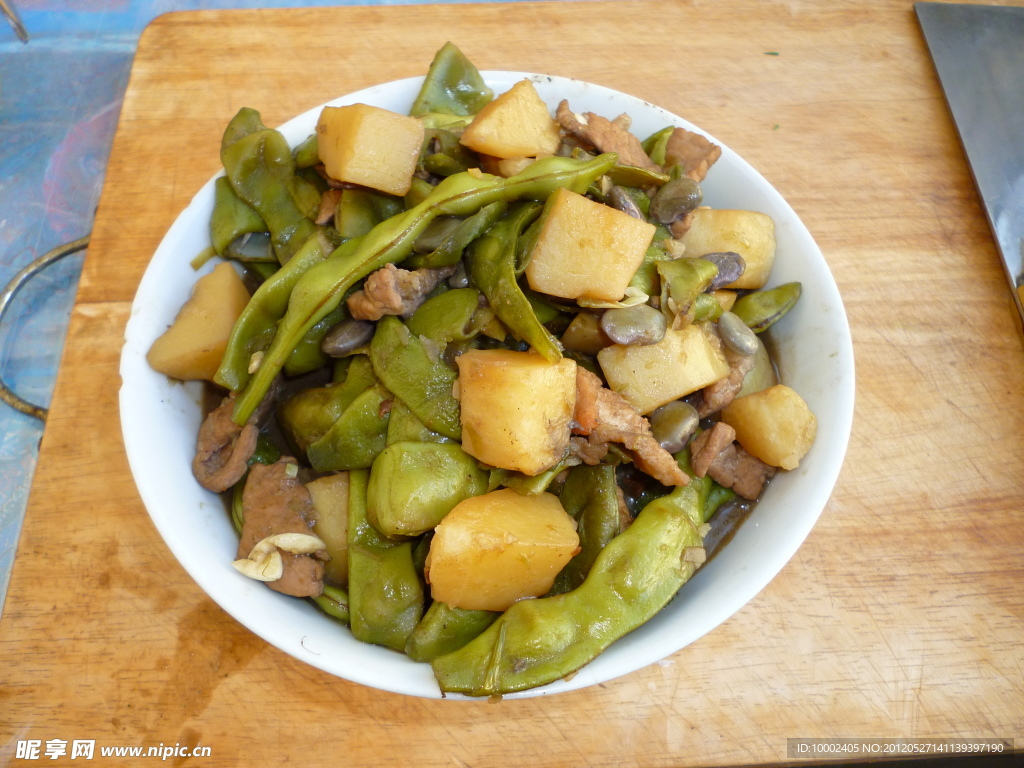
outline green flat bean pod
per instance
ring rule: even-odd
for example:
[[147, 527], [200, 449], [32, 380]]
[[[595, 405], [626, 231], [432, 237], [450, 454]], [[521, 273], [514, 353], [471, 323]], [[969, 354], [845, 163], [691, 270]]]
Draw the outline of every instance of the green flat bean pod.
[[370, 346], [370, 355], [377, 377], [431, 430], [453, 439], [461, 439], [460, 404], [453, 397], [452, 391], [457, 375], [438, 357], [433, 357], [420, 338], [411, 334], [408, 329], [397, 317], [389, 316], [380, 321]]
[[515, 272], [515, 263], [518, 239], [524, 229], [540, 215], [541, 207], [538, 203], [516, 203], [506, 216], [474, 243], [467, 254], [467, 270], [471, 281], [486, 297], [491, 308], [504, 325], [518, 338], [528, 343], [547, 360], [555, 362], [561, 358], [561, 345], [539, 320], [529, 300], [517, 283]]
[[696, 525], [702, 524], [703, 505], [700, 492], [690, 486], [682, 486], [647, 505], [628, 529], [604, 546], [581, 587], [565, 594], [517, 602], [478, 637], [459, 650], [434, 659], [431, 664], [442, 691], [466, 693], [475, 696], [500, 695], [551, 683], [581, 668], [619, 638], [645, 623], [664, 607], [695, 571], [695, 565], [685, 557], [686, 549], [703, 544]]
[[800, 297], [803, 286], [798, 282], [790, 282], [771, 289], [756, 291], [739, 298], [733, 307], [732, 312], [757, 333], [761, 333], [783, 317], [796, 303]]
[[423, 616], [424, 595], [420, 579], [413, 562], [413, 542], [398, 543], [387, 540], [368, 522], [366, 515], [368, 471], [352, 471], [349, 477], [349, 620], [353, 637], [362, 641], [404, 651], [409, 637]]
[[458, 650], [483, 632], [501, 615], [497, 612], [454, 608], [444, 603], [435, 601], [430, 605], [425, 614], [408, 639], [405, 649], [406, 654], [414, 661], [429, 662], [438, 657]]
[[274, 379], [299, 341], [309, 329], [337, 307], [347, 291], [359, 280], [387, 264], [401, 261], [410, 255], [415, 238], [439, 215], [469, 216], [493, 202], [523, 199], [542, 200], [557, 188], [564, 187], [583, 193], [590, 183], [615, 164], [615, 153], [606, 153], [586, 162], [562, 157], [549, 157], [535, 162], [520, 174], [507, 178], [465, 173], [451, 176], [439, 183], [432, 193], [418, 205], [379, 224], [360, 240], [357, 248], [344, 244], [326, 260], [305, 272], [293, 288], [288, 303], [288, 309], [259, 368], [236, 401], [232, 416], [237, 424], [243, 424], [262, 400]]

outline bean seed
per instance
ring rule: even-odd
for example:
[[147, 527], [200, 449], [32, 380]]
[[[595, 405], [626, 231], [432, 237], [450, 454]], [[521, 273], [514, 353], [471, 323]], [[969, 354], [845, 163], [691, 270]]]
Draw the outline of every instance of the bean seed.
[[448, 284], [451, 289], [459, 289], [469, 287], [470, 281], [466, 270], [464, 262], [460, 260], [453, 274], [448, 279]]
[[759, 342], [755, 333], [736, 315], [731, 312], [724, 312], [717, 321], [719, 334], [724, 344], [735, 353], [747, 357], [756, 353], [759, 347]]
[[684, 448], [698, 426], [699, 418], [697, 410], [690, 404], [682, 400], [677, 400], [662, 406], [654, 411], [649, 418], [654, 437], [664, 449], [670, 453], [675, 454]]
[[632, 307], [608, 309], [604, 312], [601, 319], [601, 327], [604, 332], [614, 343], [626, 345], [650, 345], [661, 341], [665, 335], [667, 324], [665, 317], [661, 312], [646, 304], [639, 304]]
[[609, 196], [612, 207], [625, 213], [632, 217], [646, 222], [646, 217], [632, 197], [619, 186], [613, 186]]
[[343, 357], [369, 341], [375, 331], [375, 323], [346, 318], [331, 328], [321, 341], [321, 350], [330, 357]]
[[713, 252], [701, 256], [702, 259], [715, 263], [719, 270], [718, 274], [706, 290], [711, 291], [718, 290], [738, 279], [745, 270], [745, 260], [736, 252]]
[[663, 224], [671, 224], [697, 208], [702, 203], [702, 190], [696, 181], [684, 176], [677, 179], [673, 179], [662, 185], [652, 199], [650, 210], [651, 219]]

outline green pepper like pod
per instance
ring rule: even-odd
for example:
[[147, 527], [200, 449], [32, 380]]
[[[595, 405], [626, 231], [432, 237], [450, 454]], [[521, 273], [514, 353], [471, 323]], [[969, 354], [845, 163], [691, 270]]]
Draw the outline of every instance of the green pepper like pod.
[[267, 226], [257, 212], [236, 195], [226, 175], [215, 180], [214, 191], [214, 206], [210, 222], [211, 242], [217, 254], [223, 257], [229, 246], [238, 238], [247, 234], [268, 232]]
[[405, 652], [415, 662], [429, 662], [438, 657], [458, 650], [485, 631], [501, 614], [497, 612], [454, 608], [444, 603], [434, 601], [410, 636], [406, 645]]
[[235, 114], [226, 127], [222, 137], [221, 152], [236, 142], [252, 134], [266, 129], [258, 111], [248, 107], [243, 107]]
[[482, 291], [499, 320], [518, 338], [528, 343], [550, 362], [557, 362], [561, 357], [561, 345], [538, 319], [528, 299], [519, 286], [515, 274], [515, 264], [518, 240], [522, 232], [540, 215], [541, 207], [538, 203], [523, 202], [512, 205], [507, 215], [472, 245], [466, 256], [468, 274], [472, 283]]
[[348, 592], [341, 588], [325, 584], [321, 595], [310, 598], [324, 614], [344, 625], [349, 625], [350, 619], [349, 601]]
[[370, 473], [367, 501], [367, 518], [379, 532], [391, 538], [413, 537], [433, 529], [460, 501], [484, 493], [487, 486], [487, 475], [457, 443], [437, 443], [404, 441], [390, 444], [375, 459]]
[[297, 169], [312, 168], [320, 162], [318, 152], [318, 135], [314, 132], [296, 147], [293, 151], [293, 160]]
[[370, 346], [370, 356], [377, 376], [390, 391], [396, 396], [431, 430], [453, 439], [461, 439], [460, 406], [451, 393], [457, 375], [436, 355], [395, 316], [387, 316], [380, 320]]
[[386, 443], [387, 445], [407, 441], [441, 443], [450, 443], [453, 439], [428, 429], [419, 418], [400, 400], [396, 399], [391, 406]]
[[221, 157], [228, 179], [239, 198], [253, 208], [265, 222], [271, 234], [273, 246], [280, 262], [285, 264], [317, 229], [316, 224], [306, 216], [295, 200], [295, 168], [289, 144], [278, 131], [263, 129], [247, 134], [222, 148]]
[[654, 294], [658, 289], [659, 284], [658, 280], [657, 263], [663, 261], [668, 261], [674, 258], [661, 244], [664, 240], [671, 237], [670, 232], [662, 225], [656, 225], [656, 232], [651, 244], [646, 251], [642, 262], [631, 279], [629, 285], [638, 289], [649, 296]]
[[802, 287], [800, 282], [790, 282], [771, 289], [756, 291], [738, 299], [731, 311], [735, 314], [757, 333], [763, 332], [788, 312], [800, 298]]
[[687, 549], [701, 547], [702, 541], [696, 527], [702, 523], [702, 496], [691, 486], [679, 486], [669, 494], [649, 503], [626, 531], [612, 539], [601, 551], [582, 585], [570, 593], [517, 602], [483, 633], [460, 650], [434, 659], [431, 666], [442, 691], [466, 693], [475, 696], [500, 695], [551, 683], [581, 668], [615, 641], [656, 615], [692, 575], [696, 566], [687, 555]]
[[466, 56], [451, 42], [447, 42], [435, 55], [420, 91], [410, 111], [410, 115], [416, 117], [435, 112], [456, 115], [473, 115], [493, 99], [493, 92], [485, 83], [478, 70]]
[[410, 332], [415, 336], [424, 336], [432, 340], [442, 348], [451, 341], [464, 342], [470, 340], [480, 333], [479, 291], [472, 288], [460, 288], [447, 291], [425, 301], [408, 320], [406, 324]]
[[653, 162], [661, 166], [665, 166], [667, 145], [669, 138], [675, 130], [675, 127], [670, 125], [656, 132], [641, 142], [643, 149]]
[[321, 345], [325, 336], [337, 324], [349, 317], [347, 307], [343, 301], [333, 312], [327, 315], [311, 328], [307, 332], [293, 350], [285, 364], [284, 369], [285, 374], [290, 377], [299, 376], [316, 370], [328, 364], [330, 358], [322, 350]]
[[556, 578], [550, 594], [559, 594], [571, 591], [581, 585], [590, 571], [600, 552], [619, 532], [620, 521], [615, 472], [613, 465], [575, 466], [569, 472], [559, 498], [563, 507], [577, 522], [581, 549], [566, 565]]
[[330, 252], [330, 245], [326, 238], [319, 234], [310, 238], [288, 263], [267, 278], [256, 291], [233, 326], [224, 356], [214, 378], [216, 383], [233, 391], [239, 391], [245, 387], [251, 377], [249, 370], [253, 354], [266, 350], [273, 341], [278, 323], [286, 312], [291, 292], [301, 276], [313, 265], [324, 260]]
[[350, 474], [349, 513], [349, 599], [350, 625], [353, 636], [358, 640], [403, 651], [411, 634], [423, 615], [424, 596], [422, 584], [413, 562], [413, 542], [396, 543], [386, 540], [366, 519], [366, 498], [368, 471], [355, 471]]
[[682, 326], [694, 322], [696, 301], [718, 274], [718, 268], [714, 263], [698, 258], [683, 258], [670, 261], [661, 261], [656, 263], [656, 268], [661, 280], [661, 307], [670, 323], [674, 320], [673, 313], [682, 321]]
[[300, 391], [278, 405], [276, 414], [278, 423], [291, 446], [298, 453], [305, 454], [308, 448], [324, 436], [361, 393], [377, 382], [369, 358], [364, 355], [354, 356], [348, 368], [346, 378], [342, 383]]
[[587, 162], [554, 156], [539, 160], [529, 166], [520, 174], [507, 178], [466, 173], [449, 177], [438, 184], [430, 195], [416, 206], [379, 224], [353, 246], [347, 241], [325, 261], [308, 270], [295, 285], [288, 301], [288, 309], [258, 370], [235, 403], [233, 414], [235, 423], [243, 424], [262, 400], [293, 349], [309, 329], [337, 307], [348, 290], [359, 280], [388, 263], [395, 263], [407, 258], [418, 235], [439, 215], [469, 216], [492, 202], [522, 199], [544, 199], [557, 188], [563, 187], [583, 193], [592, 181], [614, 165], [617, 154], [607, 153]]
[[357, 395], [351, 403], [321, 438], [309, 445], [306, 454], [312, 467], [319, 472], [368, 469], [385, 446], [390, 414], [389, 410], [393, 395], [378, 382]]
[[334, 223], [340, 237], [344, 240], [352, 239], [366, 234], [375, 226], [386, 219], [402, 211], [404, 207], [401, 199], [376, 193], [366, 189], [343, 189], [335, 209]]
[[438, 176], [449, 176], [479, 165], [478, 156], [459, 142], [460, 134], [446, 128], [427, 128], [425, 133], [424, 146], [420, 163], [421, 168], [431, 174]]
[[461, 221], [455, 229], [432, 252], [424, 254], [416, 254], [408, 258], [404, 263], [409, 269], [434, 268], [450, 266], [458, 263], [467, 247], [489, 229], [505, 212], [507, 204], [501, 200], [484, 207], [476, 213]]

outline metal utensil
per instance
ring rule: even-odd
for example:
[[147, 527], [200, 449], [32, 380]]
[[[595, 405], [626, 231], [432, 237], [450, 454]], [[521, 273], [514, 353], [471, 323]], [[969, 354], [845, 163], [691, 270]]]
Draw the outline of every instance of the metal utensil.
[[0, 0], [0, 9], [14, 30], [19, 39], [24, 43], [28, 42], [29, 38], [26, 30], [10, 0]]
[[918, 2], [915, 9], [979, 191], [1010, 283], [1014, 304], [1024, 323], [1024, 308], [1020, 289], [1024, 284], [1024, 8]]

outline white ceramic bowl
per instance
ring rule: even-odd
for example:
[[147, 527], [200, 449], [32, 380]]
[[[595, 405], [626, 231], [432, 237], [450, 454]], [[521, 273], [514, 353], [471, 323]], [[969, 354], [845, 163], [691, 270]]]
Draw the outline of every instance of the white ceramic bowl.
[[[718, 626], [764, 588], [794, 554], [818, 519], [839, 474], [851, 427], [854, 398], [854, 375], [851, 339], [843, 305], [825, 259], [794, 211], [765, 179], [726, 146], [709, 136], [723, 151], [703, 185], [705, 205], [761, 211], [775, 218], [779, 248], [770, 284], [800, 281], [804, 290], [798, 305], [772, 329], [782, 379], [801, 394], [818, 418], [818, 439], [797, 470], [777, 475], [750, 516], [726, 546], [686, 584], [674, 600], [652, 620], [612, 646], [569, 680], [513, 695], [530, 696], [580, 689], [629, 673], [672, 654]], [[399, 653], [355, 641], [348, 631], [319, 613], [310, 602], [283, 596], [239, 574], [231, 566], [238, 542], [221, 499], [196, 484], [190, 466], [200, 419], [200, 385], [174, 382], [148, 368], [144, 357], [154, 339], [170, 325], [197, 277], [188, 261], [209, 245], [208, 225], [214, 198], [212, 180], [203, 187], [167, 233], [143, 277], [134, 302], [122, 354], [120, 404], [124, 438], [130, 466], [146, 508], [169, 547], [194, 580], [227, 612], [268, 642], [303, 661], [342, 678], [389, 691], [424, 697], [441, 696], [428, 664], [415, 663]], [[487, 82], [498, 94], [528, 76], [552, 109], [565, 97], [575, 112], [592, 111], [610, 118], [624, 112], [633, 117], [633, 132], [642, 138], [670, 124], [698, 130], [683, 119], [633, 97], [582, 81], [516, 72], [484, 72]], [[367, 88], [331, 102], [330, 106], [362, 102], [407, 113], [423, 79], [413, 78]], [[320, 107], [292, 119], [279, 129], [293, 146], [313, 132]]]

